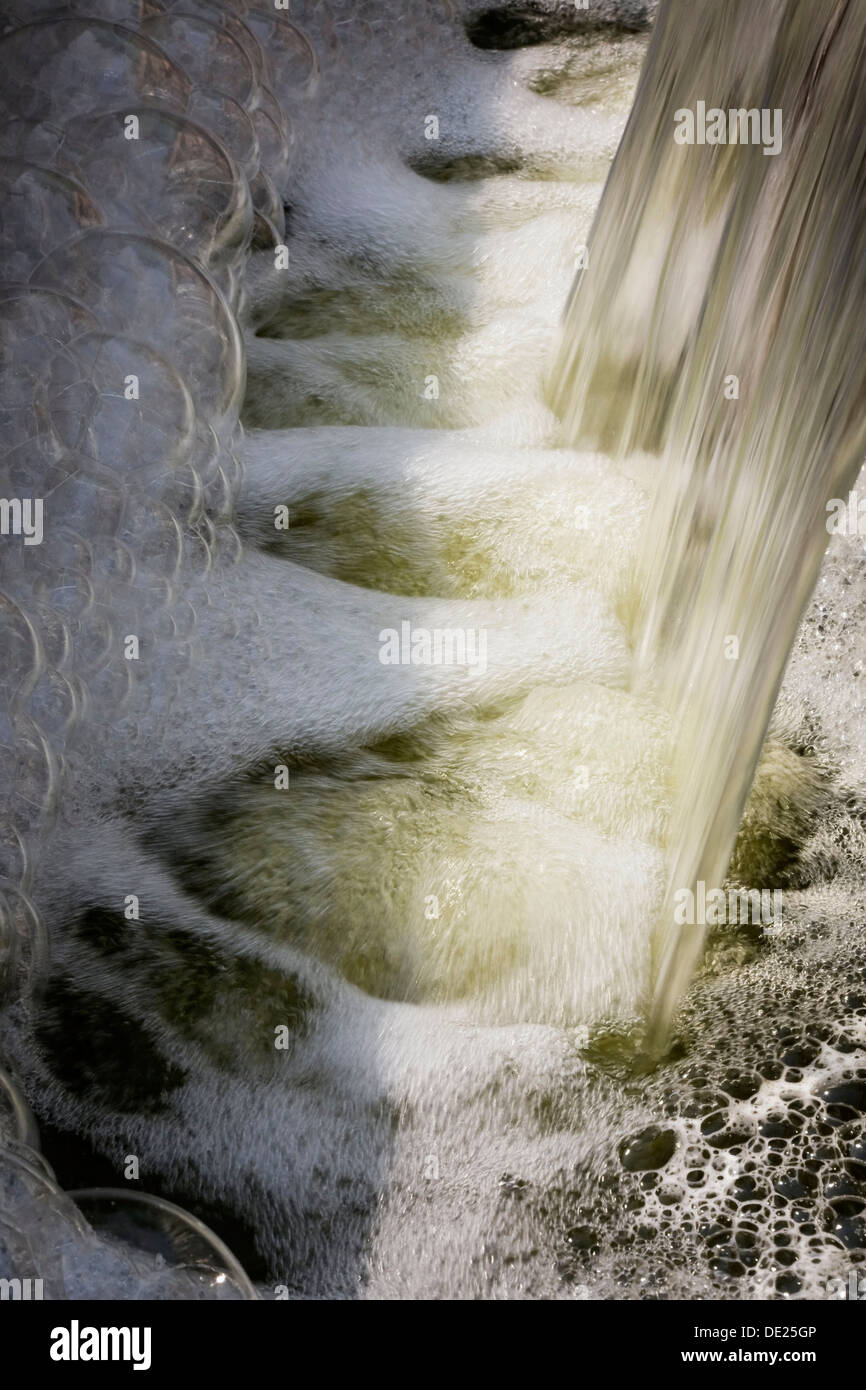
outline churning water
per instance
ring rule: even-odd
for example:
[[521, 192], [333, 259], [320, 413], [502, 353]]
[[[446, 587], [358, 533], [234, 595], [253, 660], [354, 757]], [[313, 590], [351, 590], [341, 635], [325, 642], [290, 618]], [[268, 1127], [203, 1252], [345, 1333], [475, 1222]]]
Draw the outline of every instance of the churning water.
[[[861, 959], [866, 759], [858, 686], [866, 609], [864, 546], [856, 527], [834, 536], [814, 600], [830, 498], [849, 498], [862, 456], [864, 126], [856, 92], [866, 18], [849, 4], [662, 4], [647, 53], [648, 4], [608, 0], [588, 27], [572, 8], [304, 3], [283, 31], [264, 5], [234, 5], [215, 39], [211, 6], [188, 0], [168, 10], [111, 0], [104, 13], [145, 36], [135, 40], [76, 21], [38, 34], [55, 93], [28, 84], [26, 28], [0, 54], [20, 103], [0, 131], [12, 233], [2, 245], [9, 343], [24, 363], [3, 403], [14, 434], [8, 477], [64, 498], [64, 529], [28, 568], [3, 570], [16, 661], [9, 720], [28, 774], [5, 876], [28, 911], [17, 957], [38, 962], [33, 921], [41, 917], [52, 945], [47, 1000], [10, 1008], [5, 1042], [63, 1186], [119, 1185], [129, 1154], [140, 1160], [141, 1187], [178, 1200], [224, 1234], [266, 1295], [402, 1297], [823, 1297], [866, 1253], [866, 977]], [[30, 1179], [21, 1239], [58, 1294], [99, 1287], [102, 1265], [65, 1213], [66, 1263]], [[780, 146], [679, 143], [676, 111], [780, 110]], [[116, 124], [142, 89], [148, 98], [131, 163]], [[108, 657], [112, 632], [140, 634], [145, 671]], [[105, 1042], [149, 1062], [109, 1074]], [[142, 405], [121, 415], [116, 384], [137, 377]], [[115, 920], [130, 892], [143, 902], [141, 930]], [[103, 45], [105, 96], [80, 81]]]

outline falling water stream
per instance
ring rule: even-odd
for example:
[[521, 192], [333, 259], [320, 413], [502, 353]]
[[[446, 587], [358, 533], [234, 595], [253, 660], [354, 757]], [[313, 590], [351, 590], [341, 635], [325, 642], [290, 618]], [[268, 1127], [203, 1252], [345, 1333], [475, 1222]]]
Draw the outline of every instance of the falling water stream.
[[[651, 449], [658, 466], [641, 558], [635, 686], [655, 688], [673, 720], [675, 746], [668, 888], [659, 923], [652, 1028], [659, 1043], [702, 950], [702, 930], [674, 928], [674, 891], [722, 883], [788, 654], [828, 542], [827, 499], [847, 498], [862, 464], [866, 431], [862, 392], [865, 135], [857, 115], [866, 15], [858, 5], [729, 5], [722, 29], [707, 6], [671, 3], [663, 7], [626, 131], [592, 232], [592, 268], [572, 297], [553, 395], [571, 440], [600, 442], [616, 455]], [[761, 144], [675, 144], [675, 112], [711, 108], [755, 108], [774, 114], [782, 132], [776, 152]]]

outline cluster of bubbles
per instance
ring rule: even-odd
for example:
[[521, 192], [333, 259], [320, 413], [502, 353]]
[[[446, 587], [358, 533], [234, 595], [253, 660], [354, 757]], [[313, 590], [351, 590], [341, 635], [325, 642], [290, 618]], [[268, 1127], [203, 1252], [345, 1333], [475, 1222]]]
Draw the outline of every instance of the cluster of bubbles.
[[704, 981], [689, 997], [669, 1060], [644, 1079], [617, 1059], [609, 1039], [599, 1044], [593, 1059], [638, 1103], [631, 1128], [624, 1126], [589, 1189], [584, 1181], [576, 1192], [564, 1183], [556, 1209], [560, 1235], [560, 1274], [565, 1282], [608, 1297], [849, 1298], [850, 1275], [866, 1276], [866, 974], [851, 924], [803, 921], [794, 922], [749, 965]]
[[[160, 680], [179, 683], [193, 658], [196, 614], [184, 596], [189, 575], [232, 563], [240, 552], [230, 518], [240, 470], [238, 418], [246, 375], [239, 321], [242, 270], [251, 249], [279, 246], [285, 236], [284, 199], [293, 157], [292, 103], [305, 101], [318, 82], [318, 57], [296, 21], [269, 0], [9, 0], [0, 19], [0, 493], [5, 500], [42, 508], [42, 537], [5, 534], [0, 548], [0, 949], [7, 991], [24, 984], [46, 950], [31, 892], [34, 866], [51, 828], [62, 818], [61, 790], [78, 729], [87, 720], [131, 718], [132, 724], [149, 702], [123, 644], [129, 634], [153, 643], [171, 658], [161, 663]], [[18, 1272], [30, 1263], [15, 1244], [59, 1238], [59, 1226], [81, 1233], [83, 1209], [58, 1192], [14, 1083], [2, 1078], [3, 1208], [34, 1216], [0, 1245], [0, 1260]], [[157, 1212], [156, 1199], [123, 1197], [128, 1223], [130, 1204], [149, 1202], [143, 1223], [177, 1251], [195, 1223], [178, 1213]], [[110, 1199], [89, 1201], [88, 1212], [109, 1226]], [[225, 1285], [248, 1296], [243, 1274], [222, 1269]]]
[[41, 1154], [35, 1121], [16, 1085], [0, 1071], [0, 1212], [0, 1278], [21, 1281], [11, 1296], [26, 1299], [102, 1299], [110, 1288], [112, 1298], [245, 1300], [257, 1297], [239, 1262], [207, 1226], [172, 1203], [147, 1194], [101, 1189], [63, 1193], [46, 1158]]

